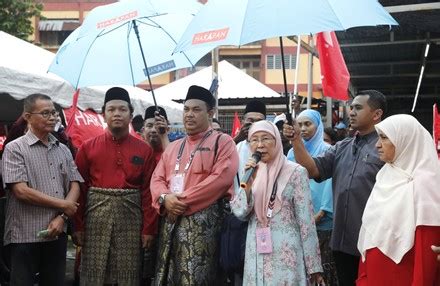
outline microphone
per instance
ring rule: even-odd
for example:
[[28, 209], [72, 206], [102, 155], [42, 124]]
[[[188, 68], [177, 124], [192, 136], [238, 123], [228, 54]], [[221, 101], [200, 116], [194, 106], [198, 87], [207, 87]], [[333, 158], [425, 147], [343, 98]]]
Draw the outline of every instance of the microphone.
[[[255, 170], [255, 168], [249, 168], [245, 173], [240, 183], [240, 188], [246, 189], [247, 185]], [[252, 153], [252, 157], [256, 162], [257, 164], [261, 159], [261, 152], [258, 152], [258, 151], [253, 154]]]

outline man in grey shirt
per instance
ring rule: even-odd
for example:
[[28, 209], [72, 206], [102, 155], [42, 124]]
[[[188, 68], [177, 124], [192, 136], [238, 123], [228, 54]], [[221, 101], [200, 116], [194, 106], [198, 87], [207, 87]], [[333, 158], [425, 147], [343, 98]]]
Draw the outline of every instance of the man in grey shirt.
[[283, 130], [286, 137], [292, 141], [296, 161], [307, 169], [310, 177], [319, 182], [333, 177], [333, 194], [334, 224], [330, 246], [333, 251], [339, 282], [342, 286], [354, 285], [357, 278], [358, 267], [360, 254], [357, 249], [358, 236], [362, 220], [362, 216], [365, 206], [374, 184], [376, 175], [384, 163], [380, 161], [375, 147], [378, 137], [374, 125], [380, 122], [383, 115], [386, 111], [386, 101], [383, 94], [374, 90], [360, 91], [350, 105], [350, 124], [357, 131], [354, 137], [347, 138], [337, 143], [321, 156], [313, 158], [307, 152], [301, 139], [299, 126], [295, 122], [294, 127], [285, 124]]
[[51, 133], [54, 129], [58, 113], [55, 109], [50, 97], [40, 94], [34, 94], [27, 97], [24, 101], [24, 111], [23, 115], [28, 124], [29, 129], [26, 134], [6, 145], [3, 155], [3, 181], [6, 186], [7, 204], [6, 210], [4, 244], [10, 245], [11, 255], [11, 276], [10, 285], [33, 285], [35, 273], [40, 272], [40, 285], [58, 286], [64, 284], [67, 238], [65, 232], [67, 219], [76, 213], [79, 194], [79, 182], [83, 181], [78, 171], [68, 148], [57, 140]]

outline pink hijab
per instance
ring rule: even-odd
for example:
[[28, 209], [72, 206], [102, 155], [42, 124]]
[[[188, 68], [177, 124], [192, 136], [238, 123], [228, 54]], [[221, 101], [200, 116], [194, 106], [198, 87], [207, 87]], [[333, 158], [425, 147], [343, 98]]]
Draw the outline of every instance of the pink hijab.
[[274, 158], [269, 162], [267, 164], [260, 161], [258, 165], [258, 172], [252, 186], [252, 191], [254, 198], [254, 209], [258, 220], [263, 226], [267, 226], [267, 211], [268, 205], [275, 181], [277, 182], [277, 192], [272, 216], [279, 212], [281, 208], [281, 203], [282, 193], [287, 184], [287, 183], [293, 172], [294, 164], [288, 161], [283, 152], [281, 138], [278, 128], [273, 123], [263, 120], [252, 124], [248, 134], [248, 138], [249, 140], [254, 133], [262, 131], [268, 133], [276, 139], [275, 148], [276, 150]]

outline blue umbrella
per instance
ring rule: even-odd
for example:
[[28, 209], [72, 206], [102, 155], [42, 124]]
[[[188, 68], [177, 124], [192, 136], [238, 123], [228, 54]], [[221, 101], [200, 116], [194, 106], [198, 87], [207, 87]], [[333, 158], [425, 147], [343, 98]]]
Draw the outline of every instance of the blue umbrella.
[[[352, 27], [383, 25], [399, 25], [396, 21], [389, 15], [377, 0], [241, 0], [210, 0], [197, 14], [187, 28], [176, 47], [175, 52], [190, 51], [194, 49], [201, 49], [207, 47], [214, 48], [221, 45], [234, 45], [238, 46], [267, 38], [280, 37], [280, 42], [283, 68], [284, 88], [287, 96], [287, 84], [284, 66], [284, 54], [281, 36], [299, 35], [303, 34], [307, 35], [327, 31], [345, 30]], [[288, 108], [290, 104], [286, 103]]]
[[377, 0], [250, 0], [210, 0], [197, 14], [188, 26], [176, 47], [175, 52], [187, 51], [195, 48], [208, 47], [214, 48], [220, 45], [242, 45], [264, 39], [283, 36], [313, 34], [320, 32], [345, 30], [352, 27], [384, 25], [399, 25], [380, 4]]
[[58, 75], [70, 82], [76, 88], [100, 85], [135, 85], [148, 79], [152, 91], [151, 77], [182, 68], [193, 66], [203, 56], [210, 51], [210, 48], [196, 49], [192, 51], [179, 54], [172, 54], [177, 41], [181, 36], [185, 28], [193, 18], [192, 11], [196, 12], [197, 6], [183, 7], [178, 0], [137, 0], [120, 2], [95, 8], [89, 14], [81, 27], [74, 31], [62, 45], [48, 70]]

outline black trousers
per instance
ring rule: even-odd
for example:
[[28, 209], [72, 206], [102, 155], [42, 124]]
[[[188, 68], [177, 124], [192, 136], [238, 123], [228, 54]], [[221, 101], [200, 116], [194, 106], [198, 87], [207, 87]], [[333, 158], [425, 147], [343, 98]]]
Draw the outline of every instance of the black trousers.
[[34, 285], [34, 278], [36, 273], [39, 273], [39, 285], [56, 286], [64, 285], [64, 281], [66, 268], [66, 259], [67, 235], [64, 233], [59, 236], [57, 240], [48, 242], [28, 243], [15, 243], [10, 245], [11, 255], [11, 273], [10, 286], [25, 286]]
[[336, 267], [339, 282], [339, 286], [355, 286], [356, 281], [358, 274], [358, 270], [360, 257], [348, 254], [343, 252], [337, 251], [333, 251], [333, 256]]

